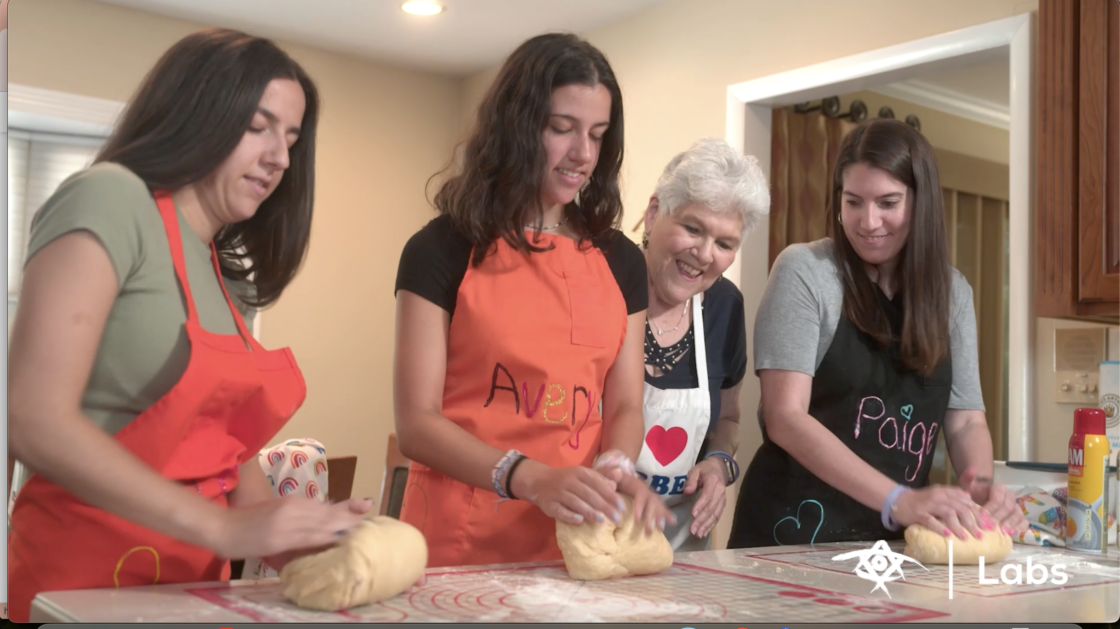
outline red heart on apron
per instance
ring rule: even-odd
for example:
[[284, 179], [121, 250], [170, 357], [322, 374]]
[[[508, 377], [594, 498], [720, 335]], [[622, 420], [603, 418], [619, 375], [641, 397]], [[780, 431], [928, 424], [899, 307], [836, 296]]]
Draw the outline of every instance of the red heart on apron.
[[688, 438], [687, 432], [682, 427], [673, 427], [667, 430], [660, 426], [653, 426], [648, 432], [645, 438], [645, 442], [657, 461], [662, 465], [667, 465], [676, 459], [684, 450], [687, 444]]

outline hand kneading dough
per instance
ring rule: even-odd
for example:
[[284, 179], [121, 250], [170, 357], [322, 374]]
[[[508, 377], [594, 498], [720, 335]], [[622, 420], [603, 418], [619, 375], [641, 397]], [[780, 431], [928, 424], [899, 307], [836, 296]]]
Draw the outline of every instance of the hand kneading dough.
[[303, 608], [327, 611], [339, 611], [388, 599], [406, 590], [418, 580], [427, 565], [428, 551], [424, 536], [413, 526], [385, 516], [374, 516], [363, 521], [337, 545], [317, 554], [302, 557], [287, 564], [280, 573], [284, 597]]
[[573, 579], [587, 581], [659, 573], [673, 564], [673, 551], [663, 532], [656, 530], [651, 534], [646, 534], [643, 525], [632, 518], [633, 502], [624, 496], [626, 507], [620, 528], [608, 519], [601, 523], [585, 523], [574, 525], [557, 520], [557, 541], [562, 553], [568, 573]]
[[[953, 563], [958, 564], [978, 564], [982, 555], [986, 564], [993, 564], [1001, 561], [1009, 555], [1012, 549], [1012, 538], [998, 529], [993, 531], [983, 531], [979, 540], [969, 535], [966, 541], [953, 536]], [[949, 564], [948, 537], [918, 525], [908, 526], [905, 532], [906, 546], [903, 553], [924, 564]]]

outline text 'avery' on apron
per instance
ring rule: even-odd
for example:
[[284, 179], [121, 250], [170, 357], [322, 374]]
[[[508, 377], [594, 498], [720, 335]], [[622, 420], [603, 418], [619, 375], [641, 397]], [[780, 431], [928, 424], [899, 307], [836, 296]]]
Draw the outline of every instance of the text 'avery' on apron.
[[[531, 254], [515, 250], [501, 238], [479, 266], [469, 266], [460, 285], [448, 335], [447, 363], [442, 414], [478, 439], [504, 451], [515, 448], [535, 460], [554, 467], [590, 466], [599, 452], [603, 422], [599, 411], [606, 377], [619, 354], [626, 333], [627, 315], [625, 300], [604, 255], [597, 247], [582, 247], [570, 238], [541, 234], [539, 246], [553, 245], [552, 249]], [[562, 557], [555, 539], [555, 520], [526, 500], [499, 501], [493, 490], [476, 488], [412, 461], [400, 519], [421, 529], [429, 545], [429, 567], [557, 560]]]

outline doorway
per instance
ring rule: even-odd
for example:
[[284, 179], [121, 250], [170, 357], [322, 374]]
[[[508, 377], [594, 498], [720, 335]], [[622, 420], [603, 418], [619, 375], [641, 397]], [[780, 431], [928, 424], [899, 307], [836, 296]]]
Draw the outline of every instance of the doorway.
[[[974, 66], [1005, 63], [1008, 75], [1008, 122], [1006, 212], [1006, 323], [1002, 329], [1006, 337], [1006, 360], [1002, 367], [1003, 391], [1000, 396], [1005, 408], [1000, 414], [1007, 418], [1003, 452], [1008, 460], [1027, 460], [1032, 449], [1031, 437], [1034, 420], [1031, 405], [1033, 350], [1033, 265], [1029, 263], [1033, 239], [1033, 147], [1032, 136], [1033, 118], [1031, 88], [1033, 69], [1034, 28], [1032, 14], [1025, 14], [732, 85], [727, 88], [726, 140], [742, 153], [757, 156], [768, 179], [771, 175], [772, 122], [774, 110], [836, 96], [878, 89], [921, 77]], [[727, 274], [740, 286], [746, 303], [758, 304], [765, 286], [770, 257], [768, 227], [756, 230], [741, 249], [739, 266]], [[741, 423], [740, 451], [746, 461], [761, 443], [761, 431], [747, 410]], [[731, 518], [722, 518], [717, 529], [717, 539], [726, 539]], [[753, 310], [748, 307], [748, 329], [753, 328]], [[742, 409], [754, 409], [754, 402], [742, 402]]]

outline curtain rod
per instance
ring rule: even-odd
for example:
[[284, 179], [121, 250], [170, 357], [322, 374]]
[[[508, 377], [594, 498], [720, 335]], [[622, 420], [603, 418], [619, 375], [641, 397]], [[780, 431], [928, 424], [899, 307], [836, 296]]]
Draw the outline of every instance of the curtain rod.
[[[840, 98], [835, 96], [822, 99], [817, 105], [810, 102], [800, 103], [793, 106], [793, 110], [797, 113], [802, 114], [819, 111], [828, 118], [839, 119], [847, 118], [857, 123], [861, 122], [867, 118], [868, 111], [866, 105], [862, 100], [856, 99], [851, 102], [848, 112], [842, 112]], [[905, 122], [917, 130], [921, 131], [920, 119], [914, 114], [910, 114], [905, 117]], [[885, 118], [894, 119], [895, 115], [892, 109], [886, 105], [879, 109], [877, 118]]]

